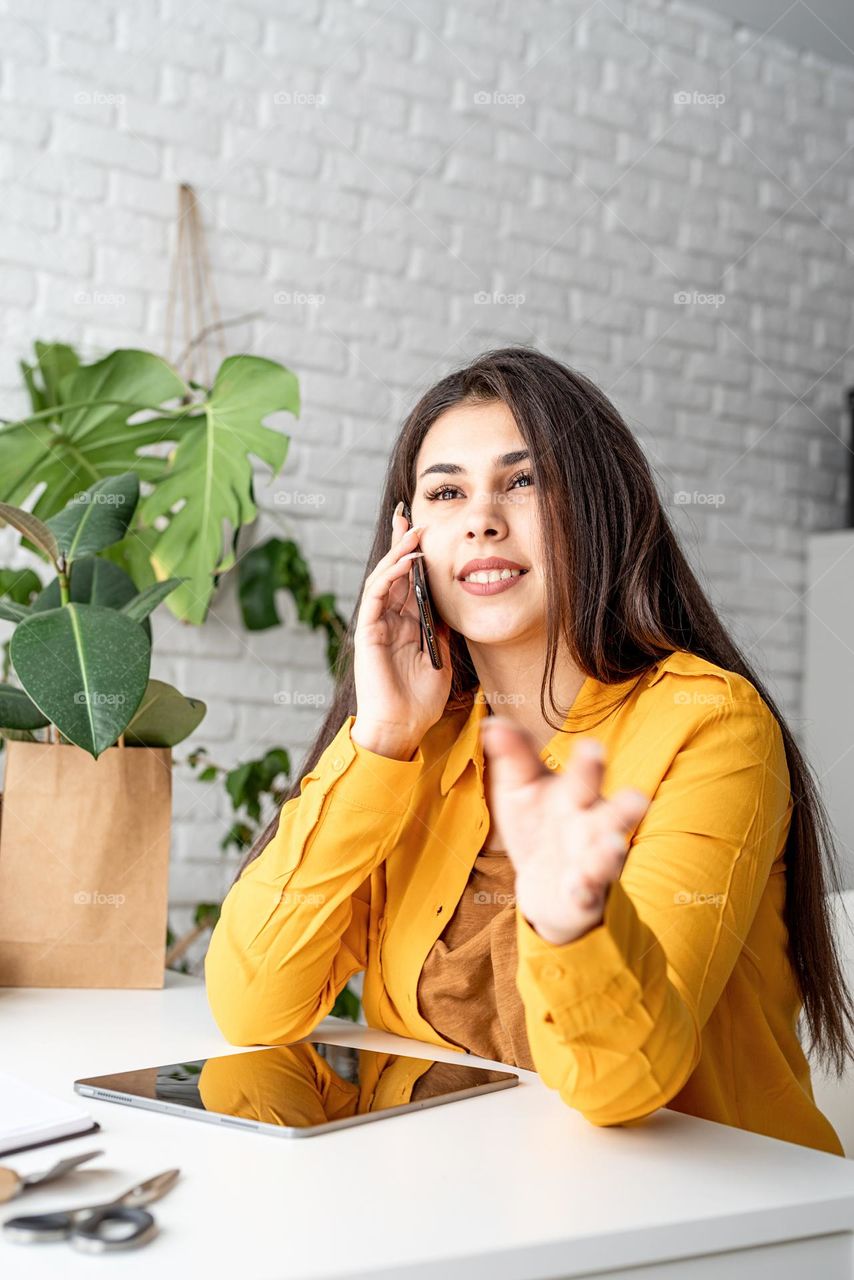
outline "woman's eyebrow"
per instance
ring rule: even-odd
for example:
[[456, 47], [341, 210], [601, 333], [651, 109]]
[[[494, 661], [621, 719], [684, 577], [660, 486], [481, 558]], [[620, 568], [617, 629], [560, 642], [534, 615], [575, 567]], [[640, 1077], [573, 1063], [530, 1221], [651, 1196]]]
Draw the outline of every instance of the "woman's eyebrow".
[[[528, 449], [522, 449], [499, 455], [493, 459], [493, 469], [503, 469], [530, 457]], [[466, 474], [466, 469], [458, 464], [452, 463], [436, 463], [425, 469], [418, 478], [420, 479], [432, 473]]]

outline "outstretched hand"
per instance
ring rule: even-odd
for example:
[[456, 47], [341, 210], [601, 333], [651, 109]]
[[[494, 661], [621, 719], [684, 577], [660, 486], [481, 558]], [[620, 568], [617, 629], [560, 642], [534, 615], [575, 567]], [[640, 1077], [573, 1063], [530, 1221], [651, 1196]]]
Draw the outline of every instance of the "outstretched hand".
[[602, 923], [608, 886], [619, 877], [628, 852], [628, 836], [648, 808], [650, 800], [641, 792], [625, 787], [606, 800], [600, 792], [605, 768], [603, 746], [594, 738], [579, 739], [563, 773], [553, 773], [543, 764], [530, 733], [506, 717], [491, 715], [480, 721], [484, 751], [492, 777], [493, 822], [516, 871], [515, 904], [537, 933], [547, 941], [564, 945]]

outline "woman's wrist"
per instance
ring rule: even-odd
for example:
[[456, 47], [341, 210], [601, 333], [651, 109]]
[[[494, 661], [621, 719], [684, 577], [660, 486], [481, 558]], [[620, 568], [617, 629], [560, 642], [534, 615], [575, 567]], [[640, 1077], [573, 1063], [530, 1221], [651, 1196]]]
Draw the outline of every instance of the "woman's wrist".
[[376, 754], [406, 762], [410, 762], [417, 749], [418, 743], [414, 744], [399, 734], [390, 729], [378, 727], [365, 727], [360, 725], [357, 718], [352, 725], [350, 736], [354, 743]]

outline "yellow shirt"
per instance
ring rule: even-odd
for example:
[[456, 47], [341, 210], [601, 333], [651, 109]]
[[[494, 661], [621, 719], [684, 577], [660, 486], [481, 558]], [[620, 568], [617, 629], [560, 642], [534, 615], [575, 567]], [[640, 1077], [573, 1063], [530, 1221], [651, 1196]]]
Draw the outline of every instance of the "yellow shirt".
[[[792, 812], [789, 777], [780, 727], [749, 680], [689, 653], [677, 651], [619, 686], [587, 677], [564, 724], [540, 754], [547, 767], [561, 770], [578, 736], [598, 736], [607, 750], [603, 795], [632, 785], [653, 799], [633, 833], [621, 877], [609, 887], [602, 924], [565, 945], [548, 943], [515, 908], [519, 989], [532, 1058], [543, 1081], [595, 1125], [631, 1124], [663, 1106], [844, 1156], [839, 1137], [814, 1102], [809, 1068], [796, 1031], [801, 1002], [786, 954], [784, 846]], [[428, 731], [411, 762], [382, 757], [351, 741], [352, 714], [283, 808], [275, 836], [226, 895], [205, 962], [208, 1000], [224, 1036], [234, 1045], [285, 1044], [312, 1033], [349, 979], [364, 969], [363, 1009], [368, 1025], [456, 1050], [419, 1014], [416, 991], [422, 965], [461, 897], [489, 825], [478, 725], [487, 703], [479, 685], [471, 707], [447, 713]]]

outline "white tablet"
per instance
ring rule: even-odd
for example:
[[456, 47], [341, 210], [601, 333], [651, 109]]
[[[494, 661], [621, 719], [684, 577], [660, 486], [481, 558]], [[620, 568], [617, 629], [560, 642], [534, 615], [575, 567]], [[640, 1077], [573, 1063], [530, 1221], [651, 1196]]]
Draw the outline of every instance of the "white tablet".
[[83, 1096], [281, 1137], [304, 1137], [516, 1086], [520, 1077], [511, 1072], [388, 1053], [312, 1040], [303, 1040], [296, 1043], [76, 1080], [73, 1088]]

